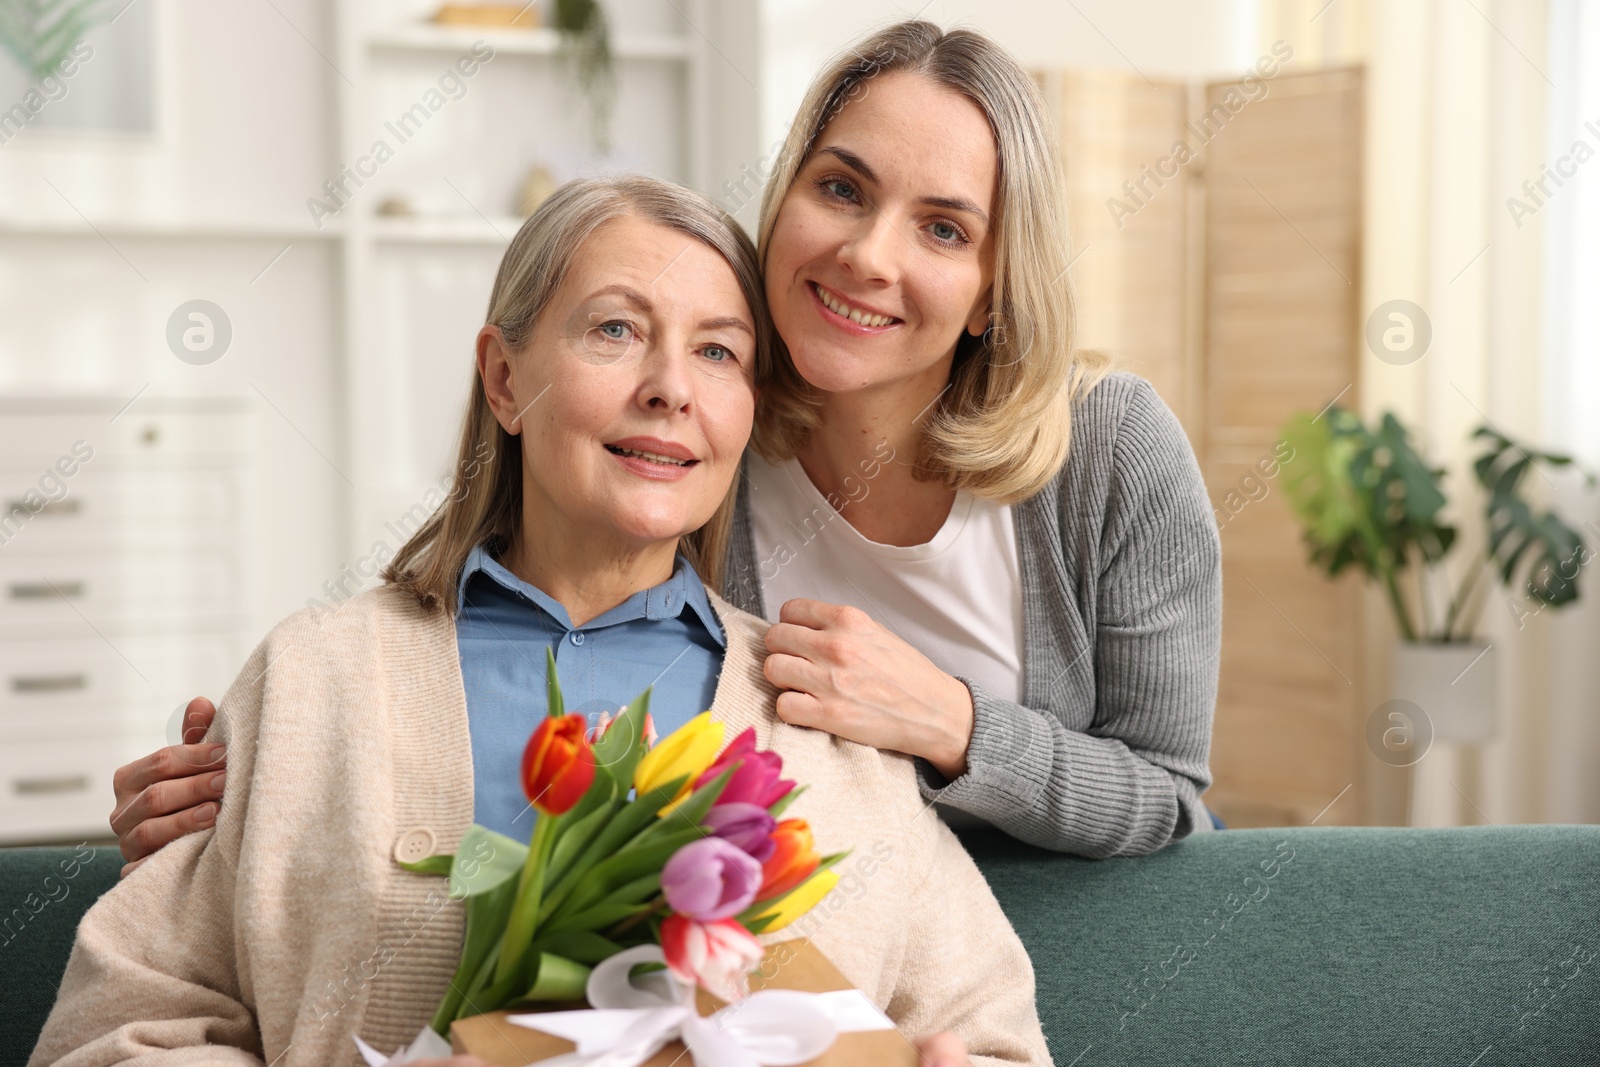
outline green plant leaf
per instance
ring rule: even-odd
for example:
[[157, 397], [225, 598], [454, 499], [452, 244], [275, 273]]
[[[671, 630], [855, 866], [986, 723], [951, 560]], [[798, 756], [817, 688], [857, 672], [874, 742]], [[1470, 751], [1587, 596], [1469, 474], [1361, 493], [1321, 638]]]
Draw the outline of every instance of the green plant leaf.
[[456, 855], [456, 863], [450, 872], [449, 895], [456, 898], [477, 896], [495, 889], [508, 880], [516, 880], [526, 861], [528, 846], [474, 823], [463, 836]]
[[13, 56], [26, 74], [37, 82], [53, 71], [91, 27], [112, 17], [118, 11], [106, 0], [0, 0], [0, 45]]
[[1493, 428], [1482, 425], [1472, 435], [1485, 444], [1485, 450], [1472, 465], [1477, 482], [1488, 492], [1484, 515], [1488, 529], [1487, 550], [1502, 583], [1515, 586], [1518, 572], [1525, 574], [1524, 588], [1530, 597], [1557, 608], [1579, 599], [1579, 577], [1587, 548], [1583, 536], [1551, 510], [1537, 513], [1525, 494], [1527, 472], [1541, 465], [1557, 467], [1571, 465], [1571, 456], [1527, 449]]
[[609, 906], [636, 905], [659, 895], [661, 887], [659, 871], [652, 871], [610, 891], [597, 906]]
[[798, 785], [768, 808], [770, 815], [775, 819], [781, 818], [783, 814], [809, 787], [805, 785]]
[[597, 835], [609, 819], [614, 816], [620, 805], [608, 800], [581, 818], [566, 826], [558, 837], [545, 872], [545, 884], [552, 885], [566, 872]]
[[631, 786], [636, 767], [646, 751], [643, 737], [646, 718], [648, 714], [651, 692], [648, 688], [621, 711], [594, 747], [594, 753], [597, 769], [603, 769], [619, 786], [619, 794], [625, 794]]
[[554, 646], [547, 646], [547, 716], [551, 718], [558, 717], [565, 714], [564, 705], [564, 700], [559, 682], [554, 651]]
[[596, 905], [549, 922], [540, 929], [540, 938], [576, 930], [597, 930], [611, 927], [617, 923], [648, 910], [647, 906], [636, 903], [607, 903]]
[[599, 862], [633, 843], [656, 819], [656, 812], [682, 788], [685, 779], [680, 777], [662, 784], [654, 790], [623, 805], [617, 814], [599, 833], [564, 875], [549, 889], [541, 906], [541, 920], [554, 914], [581, 877], [585, 875]]
[[687, 829], [698, 829], [701, 821], [710, 810], [731, 779], [734, 770], [731, 766], [715, 779], [691, 793], [682, 803], [663, 816], [640, 837], [639, 845], [659, 837], [679, 833]]
[[663, 865], [683, 845], [704, 836], [704, 832], [696, 825], [688, 829], [653, 840], [649, 844], [632, 846], [599, 863], [583, 877], [561, 908], [556, 909], [552, 919], [575, 913], [604, 900], [616, 890], [642, 877], [652, 874], [658, 876]]
[[546, 936], [541, 935], [536, 947], [542, 952], [547, 952], [590, 967], [622, 951], [623, 946], [600, 935], [589, 929], [575, 929]]
[[519, 999], [524, 1001], [547, 1002], [561, 1002], [582, 1000], [591, 968], [560, 955], [549, 952], [536, 954], [537, 964], [536, 976], [531, 986]]
[[455, 856], [443, 854], [436, 854], [415, 862], [399, 861], [399, 865], [403, 868], [414, 873], [429, 875], [450, 875]]

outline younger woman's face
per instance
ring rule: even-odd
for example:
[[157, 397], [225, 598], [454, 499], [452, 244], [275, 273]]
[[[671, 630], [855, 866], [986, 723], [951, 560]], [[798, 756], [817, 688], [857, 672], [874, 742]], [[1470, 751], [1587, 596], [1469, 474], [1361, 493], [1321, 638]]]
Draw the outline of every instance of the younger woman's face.
[[626, 551], [677, 538], [705, 524], [727, 494], [751, 430], [754, 406], [755, 321], [733, 270], [715, 249], [672, 228], [631, 216], [610, 221], [586, 240], [521, 352], [505, 353], [496, 326], [480, 332], [479, 361], [489, 399], [502, 426], [521, 435], [526, 503], [554, 520], [549, 528]]
[[936, 392], [947, 381], [955, 347], [963, 331], [980, 334], [989, 324], [998, 174], [997, 145], [982, 110], [969, 98], [917, 74], [892, 71], [863, 83], [849, 103], [825, 126], [781, 204], [768, 246], [765, 287], [775, 323], [801, 376], [822, 392], [845, 393], [897, 385], [919, 385]]

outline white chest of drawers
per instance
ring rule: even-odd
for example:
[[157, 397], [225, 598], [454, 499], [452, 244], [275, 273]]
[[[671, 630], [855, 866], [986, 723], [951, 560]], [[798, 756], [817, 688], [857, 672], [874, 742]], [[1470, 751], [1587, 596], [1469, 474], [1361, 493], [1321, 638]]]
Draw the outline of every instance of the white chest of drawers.
[[176, 709], [198, 692], [221, 696], [247, 653], [245, 479], [249, 458], [249, 406], [244, 400], [159, 399], [144, 396], [128, 407], [126, 397], [0, 397], [0, 844], [105, 837], [113, 798], [111, 779], [116, 767], [167, 742]]

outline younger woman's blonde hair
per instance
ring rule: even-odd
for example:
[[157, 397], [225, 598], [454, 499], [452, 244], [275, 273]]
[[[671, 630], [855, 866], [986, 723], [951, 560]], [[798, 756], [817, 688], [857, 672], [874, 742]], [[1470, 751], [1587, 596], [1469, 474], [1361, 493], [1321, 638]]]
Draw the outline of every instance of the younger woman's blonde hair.
[[[985, 114], [997, 143], [999, 179], [991, 326], [981, 338], [965, 335], [959, 340], [949, 386], [928, 416], [916, 464], [919, 474], [992, 500], [1010, 503], [1036, 494], [1059, 472], [1069, 449], [1072, 401], [1088, 392], [1110, 368], [1104, 355], [1074, 349], [1074, 302], [1068, 275], [1071, 252], [1065, 208], [1066, 191], [1056, 135], [1039, 89], [1011, 54], [981, 34], [963, 30], [944, 31], [928, 21], [913, 20], [891, 25], [853, 46], [815, 79], [788, 134], [763, 197], [758, 246], [765, 267], [779, 209], [829, 121], [862, 92], [866, 81], [893, 70], [917, 74], [971, 99]], [[771, 462], [794, 457], [819, 419], [819, 396], [800, 376], [780, 339], [771, 380], [758, 407], [752, 447]]]
[[[754, 374], [757, 384], [769, 376], [773, 334], [755, 251], [749, 237], [728, 214], [697, 193], [653, 177], [626, 177], [576, 180], [563, 185], [520, 228], [500, 261], [485, 322], [499, 327], [506, 346], [514, 352], [522, 350], [586, 240], [604, 223], [630, 215], [673, 229], [718, 251], [733, 271], [755, 320]], [[510, 546], [522, 520], [522, 458], [519, 439], [502, 429], [489, 406], [481, 381], [475, 375], [462, 425], [452, 491], [395, 556], [382, 576], [415, 595], [423, 606], [456, 613], [459, 574], [473, 548], [481, 543], [497, 556]], [[739, 480], [736, 476], [719, 508], [703, 527], [684, 537], [679, 547], [709, 588], [720, 590]]]

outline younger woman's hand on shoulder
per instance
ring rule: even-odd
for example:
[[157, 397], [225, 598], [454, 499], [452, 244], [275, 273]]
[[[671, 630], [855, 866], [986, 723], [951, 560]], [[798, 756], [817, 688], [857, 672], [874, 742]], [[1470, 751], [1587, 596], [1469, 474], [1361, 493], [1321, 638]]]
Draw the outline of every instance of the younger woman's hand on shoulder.
[[186, 707], [183, 730], [184, 744], [165, 747], [119, 768], [112, 779], [117, 803], [109, 820], [127, 863], [120, 872], [123, 878], [159, 849], [179, 838], [213, 825], [222, 799], [226, 766], [224, 745], [201, 742], [217, 712], [211, 700], [198, 696]]
[[965, 774], [974, 716], [971, 693], [964, 683], [939, 669], [919, 651], [858, 608], [798, 598], [782, 605], [779, 621], [768, 630], [764, 676], [781, 690], [776, 709], [779, 717], [790, 724], [820, 729], [859, 743], [924, 758], [950, 780]]

